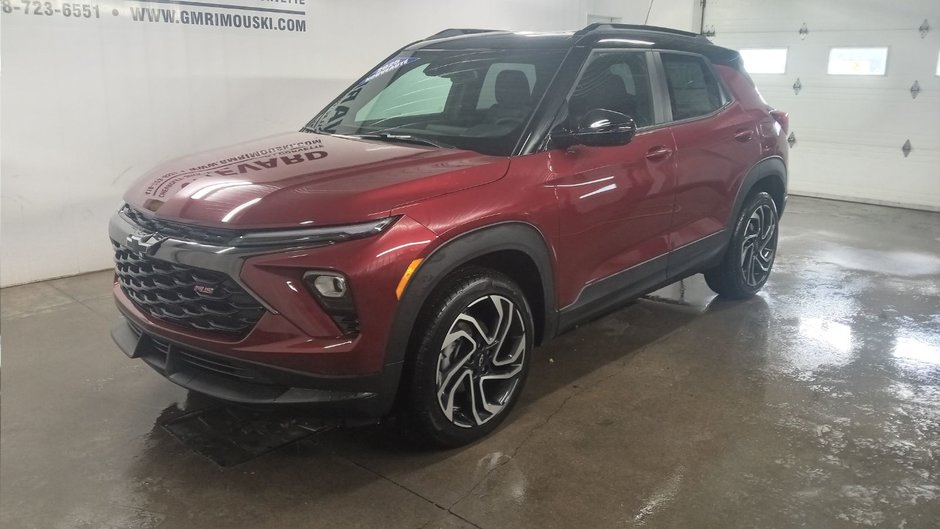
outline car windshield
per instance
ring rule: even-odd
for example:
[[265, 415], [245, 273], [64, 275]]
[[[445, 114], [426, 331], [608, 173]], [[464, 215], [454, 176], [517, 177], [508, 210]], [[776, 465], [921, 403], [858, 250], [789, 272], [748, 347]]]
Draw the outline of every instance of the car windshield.
[[564, 50], [421, 50], [403, 52], [376, 68], [312, 120], [304, 130], [320, 133], [359, 136], [385, 141], [403, 142], [471, 150], [486, 154], [503, 156], [510, 155], [537, 104], [564, 56]]

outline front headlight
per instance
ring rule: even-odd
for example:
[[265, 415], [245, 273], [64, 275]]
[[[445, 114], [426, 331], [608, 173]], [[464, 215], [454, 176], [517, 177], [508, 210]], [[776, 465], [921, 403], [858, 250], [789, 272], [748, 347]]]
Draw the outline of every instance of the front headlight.
[[368, 237], [382, 232], [392, 225], [400, 217], [388, 217], [380, 220], [341, 226], [333, 226], [285, 230], [253, 231], [235, 237], [230, 244], [236, 247], [286, 246], [293, 245], [321, 245], [330, 244]]

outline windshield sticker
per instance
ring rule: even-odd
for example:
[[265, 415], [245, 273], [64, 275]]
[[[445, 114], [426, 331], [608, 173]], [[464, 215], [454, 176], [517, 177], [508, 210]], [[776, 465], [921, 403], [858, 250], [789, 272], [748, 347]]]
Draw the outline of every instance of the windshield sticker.
[[398, 57], [394, 58], [378, 68], [361, 82], [360, 85], [364, 84], [375, 78], [396, 70], [408, 64], [417, 60], [417, 57], [412, 56], [410, 57]]

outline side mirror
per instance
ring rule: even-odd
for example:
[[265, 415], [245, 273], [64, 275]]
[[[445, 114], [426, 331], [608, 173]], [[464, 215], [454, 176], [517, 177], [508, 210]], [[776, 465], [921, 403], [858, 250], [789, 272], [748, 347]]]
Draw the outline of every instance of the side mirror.
[[630, 142], [636, 132], [636, 123], [631, 117], [619, 112], [603, 109], [593, 109], [585, 113], [578, 122], [574, 130], [561, 130], [551, 133], [551, 147], [565, 148], [575, 145], [598, 146], [615, 146], [624, 145]]

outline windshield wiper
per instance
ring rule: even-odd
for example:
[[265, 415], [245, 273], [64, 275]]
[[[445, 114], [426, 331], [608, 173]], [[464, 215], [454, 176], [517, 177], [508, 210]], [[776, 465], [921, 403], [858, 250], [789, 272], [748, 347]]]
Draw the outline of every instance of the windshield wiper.
[[378, 140], [383, 141], [409, 143], [432, 146], [439, 148], [455, 149], [455, 146], [422, 137], [406, 134], [374, 133], [366, 133], [364, 134], [349, 135], [357, 138]]

